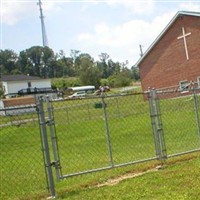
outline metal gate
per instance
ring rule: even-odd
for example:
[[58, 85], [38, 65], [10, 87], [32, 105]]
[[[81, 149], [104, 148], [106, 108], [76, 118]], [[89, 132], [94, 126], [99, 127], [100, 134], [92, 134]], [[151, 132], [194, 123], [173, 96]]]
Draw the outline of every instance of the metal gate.
[[[58, 181], [69, 177], [114, 168], [157, 159], [162, 162], [168, 157], [182, 154], [194, 151], [199, 151], [199, 117], [198, 96], [194, 90], [192, 95], [193, 109], [198, 131], [194, 140], [198, 144], [196, 150], [195, 148], [190, 151], [179, 149], [173, 154], [170, 152], [167, 156], [167, 150], [171, 143], [176, 143], [172, 145], [177, 146], [177, 141], [173, 141], [169, 140], [171, 132], [169, 134], [168, 127], [161, 121], [166, 119], [165, 113], [166, 103], [171, 100], [162, 99], [156, 90], [150, 90], [147, 92], [128, 95], [100, 96], [102, 97], [53, 102], [47, 97], [44, 101], [41, 97], [38, 102], [38, 109], [42, 139], [43, 153], [44, 157], [48, 186], [52, 197], [56, 195], [52, 167], [55, 167], [55, 174]], [[180, 102], [173, 101], [176, 107]]]
[[[48, 187], [52, 196], [56, 196], [52, 167], [55, 167], [56, 177], [58, 181], [65, 178], [78, 175], [129, 165], [136, 163], [159, 159], [162, 160], [166, 158], [166, 151], [163, 139], [162, 125], [157, 98], [155, 96], [155, 91], [135, 95], [115, 96], [108, 97], [104, 96], [92, 99], [80, 99], [74, 107], [74, 101], [51, 102], [47, 96], [45, 102], [41, 97], [38, 102], [40, 126], [42, 134], [42, 138], [43, 152], [48, 183]], [[130, 110], [131, 103], [140, 102], [137, 109]], [[138, 128], [142, 125], [138, 122], [147, 124], [143, 130]], [[149, 99], [149, 101], [141, 101], [144, 97]], [[130, 107], [126, 105], [129, 101]], [[151, 118], [149, 118], [149, 107], [150, 113]], [[141, 134], [145, 133], [145, 137]], [[122, 102], [124, 98], [126, 101]], [[148, 151], [144, 150], [148, 148]], [[153, 135], [152, 133], [153, 126]]]

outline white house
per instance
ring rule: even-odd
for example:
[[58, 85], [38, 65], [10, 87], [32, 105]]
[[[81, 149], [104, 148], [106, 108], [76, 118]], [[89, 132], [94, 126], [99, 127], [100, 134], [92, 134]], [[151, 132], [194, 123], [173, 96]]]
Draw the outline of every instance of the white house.
[[41, 94], [47, 93], [52, 98], [57, 98], [57, 94], [51, 89], [51, 84], [50, 79], [43, 79], [39, 77], [30, 76], [26, 75], [3, 75], [1, 78], [4, 94], [6, 98], [15, 97], [19, 95], [19, 94], [23, 95], [33, 93], [38, 93], [36, 94], [43, 93]]

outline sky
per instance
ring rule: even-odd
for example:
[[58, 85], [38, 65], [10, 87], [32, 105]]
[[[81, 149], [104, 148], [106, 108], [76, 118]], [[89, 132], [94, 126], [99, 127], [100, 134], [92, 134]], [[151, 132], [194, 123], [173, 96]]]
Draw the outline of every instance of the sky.
[[[78, 50], [82, 53], [89, 53], [95, 60], [99, 60], [100, 53], [107, 53], [114, 62], [127, 63], [127, 68], [132, 66], [140, 59], [140, 44], [142, 48], [142, 52], [145, 52], [178, 11], [195, 11], [200, 12], [200, 0], [175, 1], [171, 0], [166, 1], [140, 0], [67, 0], [41, 0], [47, 37], [48, 41], [48, 45], [56, 54], [63, 50], [66, 56], [70, 56], [71, 50]], [[17, 53], [33, 46], [42, 46], [42, 35], [39, 8], [37, 4], [38, 0], [0, 0], [0, 50], [10, 49]]]

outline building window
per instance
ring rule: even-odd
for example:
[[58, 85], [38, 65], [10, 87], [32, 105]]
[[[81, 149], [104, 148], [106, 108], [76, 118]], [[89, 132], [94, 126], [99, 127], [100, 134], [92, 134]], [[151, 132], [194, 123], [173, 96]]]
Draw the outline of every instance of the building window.
[[186, 81], [180, 81], [179, 83], [179, 87], [181, 92], [188, 92], [189, 90], [190, 82]]
[[31, 86], [31, 82], [28, 82], [28, 88], [32, 87]]

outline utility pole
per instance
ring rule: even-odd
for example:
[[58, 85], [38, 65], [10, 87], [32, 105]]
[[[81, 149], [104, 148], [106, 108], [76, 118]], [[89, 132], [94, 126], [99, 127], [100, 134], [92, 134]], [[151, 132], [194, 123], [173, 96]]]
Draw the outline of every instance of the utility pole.
[[143, 56], [142, 45], [139, 45], [140, 49], [140, 56], [142, 57]]
[[40, 1], [36, 4], [39, 6], [40, 14], [41, 23], [42, 35], [43, 46], [46, 47], [44, 46], [48, 46], [48, 42], [47, 37], [45, 26], [44, 19], [44, 17], [42, 9], [42, 4], [41, 0], [38, 0]]

